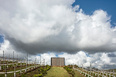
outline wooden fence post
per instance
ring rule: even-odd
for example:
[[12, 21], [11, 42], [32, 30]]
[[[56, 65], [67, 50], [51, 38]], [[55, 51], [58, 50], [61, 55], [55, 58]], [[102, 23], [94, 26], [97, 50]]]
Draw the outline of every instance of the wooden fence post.
[[7, 73], [5, 73], [5, 77], [7, 77]]
[[16, 72], [14, 72], [14, 77], [16, 77]]

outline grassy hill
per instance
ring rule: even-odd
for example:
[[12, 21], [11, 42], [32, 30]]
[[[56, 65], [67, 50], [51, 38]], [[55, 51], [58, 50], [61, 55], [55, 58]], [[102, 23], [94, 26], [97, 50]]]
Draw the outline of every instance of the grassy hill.
[[47, 75], [43, 77], [70, 77], [70, 73], [69, 75], [68, 72], [62, 67], [52, 67], [47, 73]]

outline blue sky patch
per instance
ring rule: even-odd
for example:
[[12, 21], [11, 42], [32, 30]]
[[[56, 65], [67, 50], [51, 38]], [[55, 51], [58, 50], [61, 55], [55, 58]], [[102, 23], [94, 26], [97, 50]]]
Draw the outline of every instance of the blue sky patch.
[[0, 43], [3, 43], [4, 42], [4, 38], [1, 34], [0, 36]]

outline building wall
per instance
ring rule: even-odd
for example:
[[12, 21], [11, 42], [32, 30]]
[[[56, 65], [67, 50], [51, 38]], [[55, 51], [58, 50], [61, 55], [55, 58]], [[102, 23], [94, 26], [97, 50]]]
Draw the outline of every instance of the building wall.
[[51, 66], [62, 66], [60, 67], [65, 66], [65, 58], [58, 58], [54, 57], [52, 58], [51, 59]]

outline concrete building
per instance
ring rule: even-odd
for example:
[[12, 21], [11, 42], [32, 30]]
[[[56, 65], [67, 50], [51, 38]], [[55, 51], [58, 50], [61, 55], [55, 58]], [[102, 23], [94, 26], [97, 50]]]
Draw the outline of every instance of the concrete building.
[[65, 58], [61, 57], [52, 57], [51, 60], [51, 66], [56, 66], [61, 67], [65, 66]]

